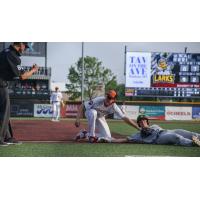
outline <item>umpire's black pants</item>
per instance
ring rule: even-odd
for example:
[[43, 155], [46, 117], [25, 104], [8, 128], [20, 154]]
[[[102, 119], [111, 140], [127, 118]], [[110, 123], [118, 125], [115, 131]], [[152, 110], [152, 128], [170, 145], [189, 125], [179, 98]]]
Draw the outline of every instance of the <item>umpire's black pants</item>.
[[13, 135], [11, 126], [10, 121], [10, 101], [8, 89], [7, 87], [0, 87], [0, 141], [3, 142], [8, 139], [12, 137]]

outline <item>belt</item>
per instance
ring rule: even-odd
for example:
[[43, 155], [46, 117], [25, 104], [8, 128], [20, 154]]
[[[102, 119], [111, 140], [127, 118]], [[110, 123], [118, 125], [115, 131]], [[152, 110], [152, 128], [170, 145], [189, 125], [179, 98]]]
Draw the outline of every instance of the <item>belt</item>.
[[160, 134], [164, 132], [166, 130], [160, 130], [157, 134], [155, 139], [154, 139], [153, 143], [156, 143], [157, 139], [159, 138]]

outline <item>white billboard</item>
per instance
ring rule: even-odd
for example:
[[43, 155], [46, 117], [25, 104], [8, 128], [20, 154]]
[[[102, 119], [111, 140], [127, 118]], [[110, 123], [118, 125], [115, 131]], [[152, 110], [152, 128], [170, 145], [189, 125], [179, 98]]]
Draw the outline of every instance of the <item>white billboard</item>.
[[[133, 120], [137, 119], [137, 118], [139, 114], [139, 106], [127, 105], [126, 104], [124, 111], [125, 111], [125, 115], [131, 119], [135, 119]], [[114, 115], [114, 119], [120, 119], [115, 113]]]
[[126, 57], [126, 87], [132, 88], [135, 87], [150, 88], [151, 80], [151, 53], [139, 52], [127, 52]]
[[180, 107], [166, 106], [165, 109], [165, 119], [168, 120], [192, 120], [192, 107]]
[[53, 112], [52, 109], [52, 105], [50, 104], [34, 104], [34, 117], [52, 117]]

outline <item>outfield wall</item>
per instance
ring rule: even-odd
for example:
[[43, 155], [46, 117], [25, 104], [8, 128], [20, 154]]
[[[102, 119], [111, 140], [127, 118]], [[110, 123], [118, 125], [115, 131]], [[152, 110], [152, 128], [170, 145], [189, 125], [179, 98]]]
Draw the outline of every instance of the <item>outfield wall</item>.
[[[150, 119], [163, 120], [187, 120], [200, 119], [200, 106], [157, 106], [149, 106], [139, 105], [141, 106], [125, 106], [125, 111], [128, 117], [133, 118], [131, 119], [136, 119], [139, 114], [143, 114], [147, 115]], [[138, 115], [131, 115], [133, 114], [129, 112], [130, 107], [133, 111], [134, 109], [134, 113], [138, 113]], [[117, 116], [115, 115], [114, 116], [117, 120]]]
[[[125, 105], [125, 111], [126, 115], [132, 119], [136, 119], [138, 115], [143, 114], [147, 115], [150, 119], [163, 120], [187, 120], [200, 119], [200, 104], [197, 104], [191, 105], [180, 103], [182, 104], [176, 104], [169, 105], [157, 104], [153, 103], [146, 103], [142, 103], [134, 105]], [[14, 102], [16, 103], [11, 105], [11, 116], [14, 117], [43, 117], [48, 118], [52, 117], [52, 106], [46, 102], [44, 103], [36, 102]], [[80, 105], [80, 102], [66, 102], [65, 106], [61, 108], [61, 117], [64, 118], [72, 118], [76, 117], [77, 112]], [[120, 118], [116, 115], [110, 115], [109, 118], [119, 119]], [[118, 106], [121, 107], [121, 105]]]

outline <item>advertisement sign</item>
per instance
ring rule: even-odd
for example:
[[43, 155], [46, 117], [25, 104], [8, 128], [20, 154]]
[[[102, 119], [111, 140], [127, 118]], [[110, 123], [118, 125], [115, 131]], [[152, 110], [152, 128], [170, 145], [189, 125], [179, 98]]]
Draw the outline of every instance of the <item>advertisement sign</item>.
[[[186, 53], [178, 53], [160, 52], [144, 53], [126, 52], [126, 89], [127, 91], [132, 88], [134, 89], [133, 96], [145, 96], [150, 97], [154, 96], [167, 97], [186, 97], [199, 98], [200, 92], [200, 54]], [[147, 64], [145, 55], [150, 55], [150, 63]], [[127, 96], [131, 96], [131, 93], [126, 93]], [[148, 73], [147, 77], [144, 76]]]
[[[127, 105], [125, 105], [125, 110], [124, 108], [125, 114], [125, 115], [131, 119], [135, 119], [133, 120], [137, 119], [137, 118], [139, 114], [139, 106]], [[114, 114], [114, 119], [120, 119], [118, 115]], [[122, 107], [120, 106], [119, 106], [120, 108]]]
[[136, 106], [128, 105], [126, 106], [125, 107], [125, 112], [126, 116], [130, 118], [135, 120], [135, 118], [136, 120], [139, 114], [139, 106]]
[[34, 104], [34, 117], [52, 117], [53, 112], [52, 109], [52, 105], [50, 104]]
[[11, 104], [11, 116], [14, 117], [33, 117], [34, 113], [33, 103], [29, 104], [17, 103], [13, 103], [15, 104]]
[[134, 94], [134, 89], [130, 88], [125, 88], [125, 96], [133, 96]]
[[150, 120], [151, 119], [154, 119], [165, 120], [165, 107], [163, 106], [140, 106], [139, 109], [139, 113], [140, 115], [143, 114], [148, 116]]
[[150, 87], [151, 73], [151, 53], [135, 52], [127, 52], [126, 57], [126, 87], [145, 87], [149, 88]]
[[168, 120], [192, 120], [192, 107], [180, 107], [170, 106], [166, 106], [165, 109], [165, 119]]
[[76, 117], [78, 110], [78, 109], [80, 105], [78, 104], [67, 104], [65, 108], [65, 117]]
[[200, 59], [200, 54], [195, 54], [173, 53], [152, 53], [152, 67], [151, 71], [152, 77], [152, 87], [187, 87], [191, 88], [195, 87], [199, 87], [199, 75], [200, 67], [199, 69]]
[[192, 110], [192, 118], [195, 119], [200, 119], [200, 107], [193, 107]]
[[152, 53], [152, 67], [151, 71], [153, 84], [152, 85], [152, 86], [157, 87], [162, 87], [167, 85], [165, 84], [167, 84], [172, 87], [174, 86], [175, 78], [175, 71], [174, 73], [175, 64], [173, 61], [173, 54], [171, 53]]

